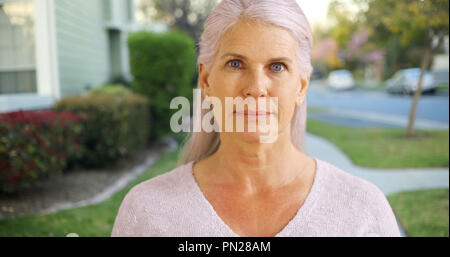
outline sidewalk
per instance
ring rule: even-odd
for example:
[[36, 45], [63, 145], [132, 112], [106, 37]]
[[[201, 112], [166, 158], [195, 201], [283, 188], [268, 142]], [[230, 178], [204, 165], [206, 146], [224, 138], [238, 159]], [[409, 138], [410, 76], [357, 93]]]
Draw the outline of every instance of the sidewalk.
[[[357, 166], [336, 146], [327, 140], [307, 132], [305, 142], [305, 153], [311, 156], [330, 163], [343, 170], [354, 175], [370, 181], [376, 185], [387, 195], [402, 191], [426, 189], [441, 188], [449, 188], [449, 168], [429, 168], [407, 169], [373, 169]], [[399, 227], [404, 237], [406, 236], [401, 227]]]
[[442, 188], [449, 188], [449, 168], [443, 168], [393, 169], [374, 169], [356, 166], [338, 147], [323, 138], [307, 133], [305, 145], [305, 152], [309, 155], [328, 162], [352, 174], [370, 181], [377, 185], [387, 195], [402, 191], [423, 189]]

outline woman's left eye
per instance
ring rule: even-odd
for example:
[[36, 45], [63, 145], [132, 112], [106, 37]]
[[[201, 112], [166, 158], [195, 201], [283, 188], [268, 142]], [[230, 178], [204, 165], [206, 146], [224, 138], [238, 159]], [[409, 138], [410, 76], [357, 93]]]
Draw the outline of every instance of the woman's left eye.
[[277, 72], [280, 72], [281, 71], [285, 68], [284, 64], [280, 63], [274, 63], [274, 65], [273, 63], [271, 67], [272, 69], [273, 70]]
[[232, 60], [228, 62], [228, 65], [232, 68], [236, 69], [240, 68], [240, 64], [241, 64], [239, 60]]

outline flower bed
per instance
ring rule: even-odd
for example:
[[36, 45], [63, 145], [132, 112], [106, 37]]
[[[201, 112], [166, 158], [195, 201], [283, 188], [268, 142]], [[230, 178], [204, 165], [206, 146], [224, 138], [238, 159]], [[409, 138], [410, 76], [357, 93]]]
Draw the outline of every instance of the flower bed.
[[68, 159], [75, 159], [82, 154], [82, 147], [79, 142], [79, 136], [81, 132], [81, 125], [82, 119], [75, 114], [67, 113], [59, 113], [48, 110], [43, 111], [22, 111], [0, 114], [0, 192], [13, 192], [23, 188], [29, 187], [34, 181], [47, 177], [61, 173], [66, 166]]

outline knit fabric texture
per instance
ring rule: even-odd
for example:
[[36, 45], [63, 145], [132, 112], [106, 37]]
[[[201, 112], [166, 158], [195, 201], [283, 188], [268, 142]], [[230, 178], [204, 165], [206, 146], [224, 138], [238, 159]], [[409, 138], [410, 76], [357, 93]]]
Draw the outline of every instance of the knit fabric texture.
[[[315, 158], [316, 164], [316, 171], [313, 184], [303, 204], [287, 225], [274, 236], [279, 237], [339, 237], [380, 236], [384, 237], [401, 236], [395, 216], [384, 194], [375, 184], [344, 171], [325, 161]], [[115, 220], [111, 236], [116, 237], [240, 237], [233, 232], [216, 213], [213, 207], [204, 196], [193, 175], [192, 162], [180, 166], [168, 172], [145, 181], [133, 187], [127, 194], [122, 202]]]

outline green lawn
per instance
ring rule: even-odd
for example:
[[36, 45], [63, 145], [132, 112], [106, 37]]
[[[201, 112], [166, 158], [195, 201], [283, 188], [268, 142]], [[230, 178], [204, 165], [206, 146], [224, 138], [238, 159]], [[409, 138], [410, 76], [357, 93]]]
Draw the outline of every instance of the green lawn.
[[178, 152], [167, 153], [131, 184], [115, 194], [108, 200], [99, 204], [57, 212], [57, 213], [40, 216], [33, 216], [0, 220], [0, 236], [65, 236], [69, 233], [76, 233], [80, 236], [110, 236], [116, 214], [125, 195], [132, 187], [138, 183], [168, 171], [176, 167], [177, 157]]
[[446, 93], [448, 94], [449, 92], [449, 85], [447, 84], [440, 84], [439, 86], [438, 84], [437, 91], [437, 92]]
[[449, 237], [449, 188], [446, 189], [439, 189], [401, 192], [387, 197], [394, 211], [398, 217], [408, 236], [419, 237]]
[[307, 125], [307, 131], [324, 138], [333, 143], [343, 151], [356, 165], [361, 166], [375, 168], [406, 168], [429, 167], [449, 167], [449, 131], [417, 131], [415, 138], [405, 138], [406, 131], [402, 129], [372, 129], [344, 127], [321, 122], [309, 119]]
[[386, 90], [386, 86], [384, 82], [383, 81], [371, 83], [365, 80], [356, 80], [355, 86], [358, 88], [364, 89], [367, 90], [384, 91]]
[[308, 114], [323, 113], [329, 112], [330, 111], [326, 108], [320, 107], [309, 107], [308, 106], [307, 111]]

